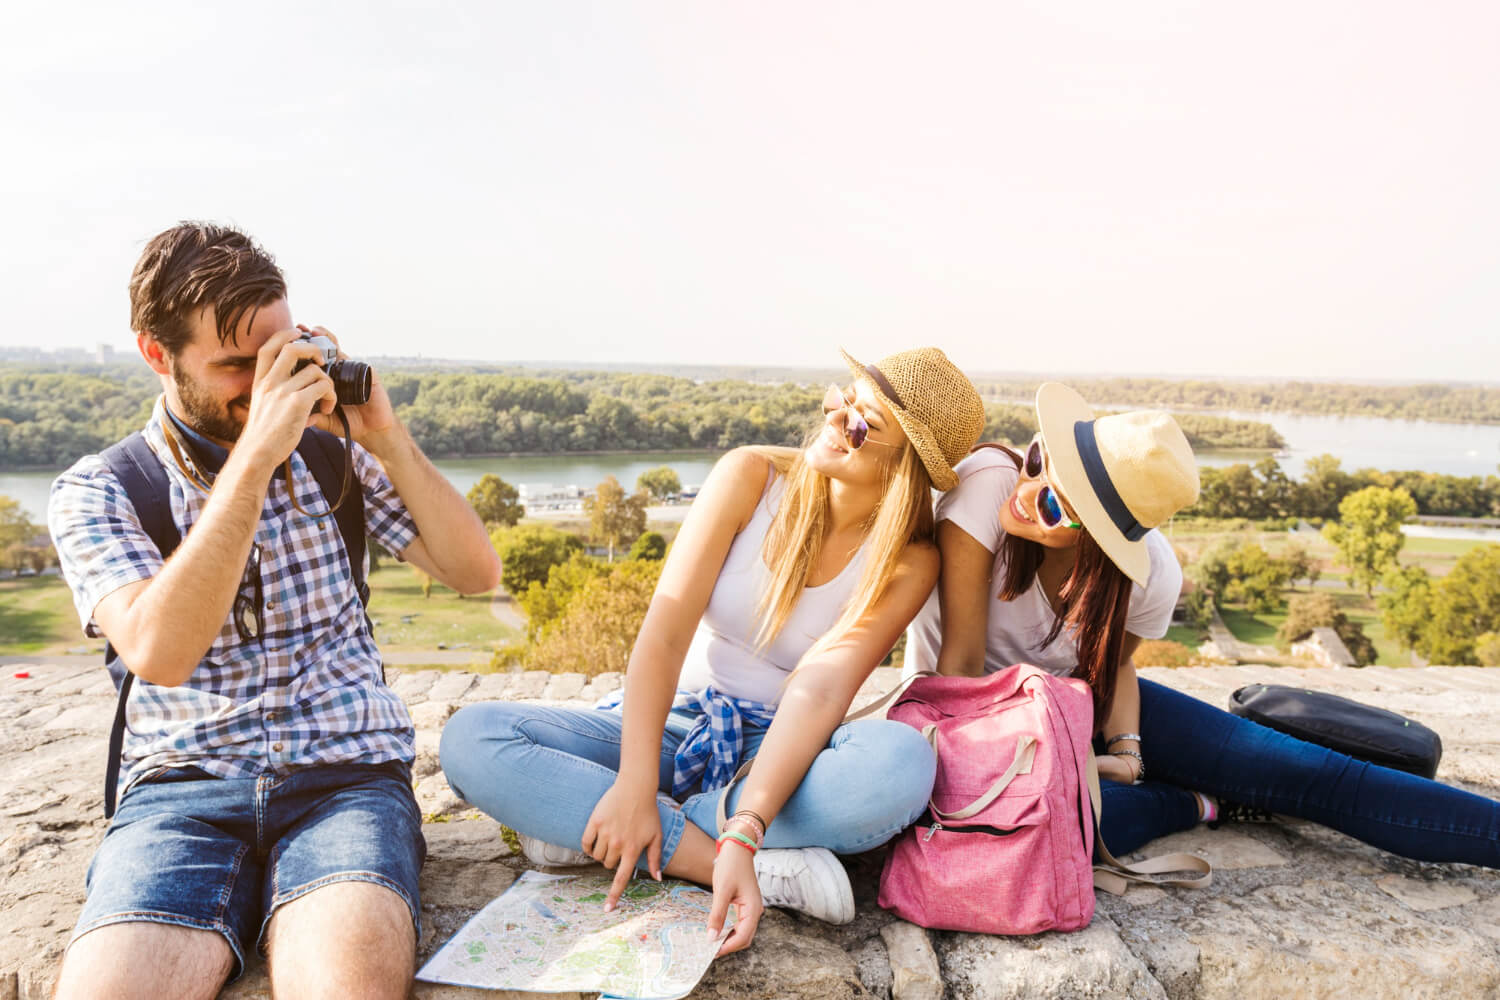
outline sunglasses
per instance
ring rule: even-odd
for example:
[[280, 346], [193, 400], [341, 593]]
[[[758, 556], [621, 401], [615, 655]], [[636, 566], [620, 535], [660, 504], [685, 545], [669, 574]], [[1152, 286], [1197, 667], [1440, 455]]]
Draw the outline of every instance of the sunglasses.
[[261, 638], [264, 630], [261, 610], [263, 606], [263, 588], [260, 567], [261, 549], [258, 543], [253, 542], [248, 567], [251, 577], [251, 593], [239, 592], [233, 605], [232, 618], [242, 641], [249, 642]]
[[825, 394], [822, 405], [825, 414], [842, 411], [843, 424], [842, 429], [843, 435], [851, 450], [858, 450], [867, 442], [890, 446], [894, 445], [868, 437], [870, 429], [866, 420], [843, 389], [836, 384], [830, 384]]
[[1039, 521], [1049, 529], [1060, 525], [1076, 530], [1083, 528], [1082, 524], [1068, 517], [1056, 492], [1047, 479], [1045, 472], [1046, 458], [1039, 434], [1033, 438], [1025, 456], [1024, 471], [1027, 478], [1041, 478], [1042, 484], [1035, 502], [1035, 512]]

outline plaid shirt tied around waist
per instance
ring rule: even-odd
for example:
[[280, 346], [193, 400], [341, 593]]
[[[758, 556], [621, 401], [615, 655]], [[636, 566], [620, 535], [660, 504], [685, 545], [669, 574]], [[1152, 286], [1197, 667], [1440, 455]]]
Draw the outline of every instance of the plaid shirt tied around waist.
[[[238, 593], [255, 597], [258, 553], [260, 636], [243, 640], [230, 612], [192, 676], [179, 687], [163, 687], [136, 680], [128, 706], [121, 788], [163, 768], [195, 766], [216, 777], [244, 778], [311, 765], [413, 759], [414, 733], [405, 704], [384, 684], [381, 658], [367, 624], [333, 516], [309, 517], [292, 506], [290, 488], [305, 511], [323, 513], [329, 504], [299, 454], [291, 454], [291, 478], [272, 478]], [[54, 482], [48, 506], [49, 526], [86, 635], [101, 636], [92, 614], [99, 601], [125, 585], [154, 577], [164, 566], [160, 553], [141, 526], [129, 497], [98, 455], [83, 458]], [[363, 492], [368, 533], [388, 551], [400, 553], [417, 537], [416, 526], [375, 458], [356, 443], [353, 470]], [[163, 402], [159, 399], [143, 434], [168, 473], [173, 520], [185, 539], [208, 498], [182, 474], [165, 443]], [[198, 467], [196, 473], [212, 480], [213, 469]]]
[[[748, 723], [762, 729], [768, 728], [775, 713], [775, 706], [723, 694], [712, 687], [699, 691], [677, 690], [672, 710], [698, 716], [677, 751], [674, 758], [673, 795], [679, 799], [701, 783], [701, 791], [711, 791], [728, 785], [742, 762], [744, 725]], [[617, 710], [623, 705], [623, 689], [601, 700], [595, 707], [601, 710]]]

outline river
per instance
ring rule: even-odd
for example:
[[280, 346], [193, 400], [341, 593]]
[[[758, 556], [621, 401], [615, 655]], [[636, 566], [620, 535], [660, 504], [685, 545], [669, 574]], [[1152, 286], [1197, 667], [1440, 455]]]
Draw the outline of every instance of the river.
[[[1271, 423], [1289, 444], [1278, 460], [1292, 478], [1301, 478], [1307, 458], [1326, 453], [1340, 457], [1344, 468], [1413, 469], [1465, 476], [1495, 474], [1500, 463], [1500, 426], [1388, 420], [1379, 418], [1314, 416], [1284, 413], [1234, 412], [1223, 416]], [[513, 484], [593, 487], [607, 475], [613, 475], [629, 490], [641, 472], [663, 464], [674, 468], [685, 485], [702, 483], [717, 456], [714, 452], [602, 454], [437, 460], [436, 465], [459, 489], [465, 492], [487, 471]], [[0, 493], [18, 499], [32, 519], [41, 520], [53, 472], [0, 472]], [[1220, 466], [1257, 460], [1263, 452], [1203, 452], [1197, 455], [1202, 465]]]

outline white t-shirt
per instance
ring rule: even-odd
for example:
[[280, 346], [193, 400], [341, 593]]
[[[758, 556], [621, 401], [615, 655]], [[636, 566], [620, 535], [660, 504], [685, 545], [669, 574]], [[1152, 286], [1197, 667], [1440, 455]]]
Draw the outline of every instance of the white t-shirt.
[[[1012, 601], [990, 600], [984, 671], [993, 672], [1016, 663], [1031, 663], [1056, 675], [1069, 676], [1077, 667], [1077, 643], [1065, 629], [1049, 647], [1041, 646], [1057, 619], [1037, 579], [1027, 591]], [[996, 556], [988, 587], [995, 594], [1004, 580], [999, 552], [1006, 534], [998, 518], [1020, 475], [1011, 459], [998, 449], [986, 448], [970, 454], [956, 466], [960, 483], [941, 497], [935, 510], [938, 520], [951, 520]], [[1126, 631], [1145, 640], [1165, 636], [1181, 586], [1182, 572], [1169, 541], [1154, 528], [1144, 536], [1151, 560], [1147, 585], [1132, 585]], [[904, 671], [935, 670], [942, 637], [939, 598], [936, 586], [907, 631]]]

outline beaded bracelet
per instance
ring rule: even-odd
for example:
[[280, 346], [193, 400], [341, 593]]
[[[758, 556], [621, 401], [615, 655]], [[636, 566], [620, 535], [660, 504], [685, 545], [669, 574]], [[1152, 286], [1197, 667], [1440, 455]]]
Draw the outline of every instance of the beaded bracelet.
[[1138, 769], [1134, 772], [1133, 783], [1139, 783], [1144, 780], [1145, 770], [1144, 758], [1140, 752], [1135, 750], [1125, 749], [1123, 750], [1113, 751], [1111, 755], [1118, 757], [1130, 757], [1135, 759], [1139, 765]]
[[765, 825], [756, 814], [748, 811], [743, 811], [737, 813], [726, 821], [726, 829], [729, 823], [740, 821], [750, 825], [758, 848], [763, 844], [766, 832]]

